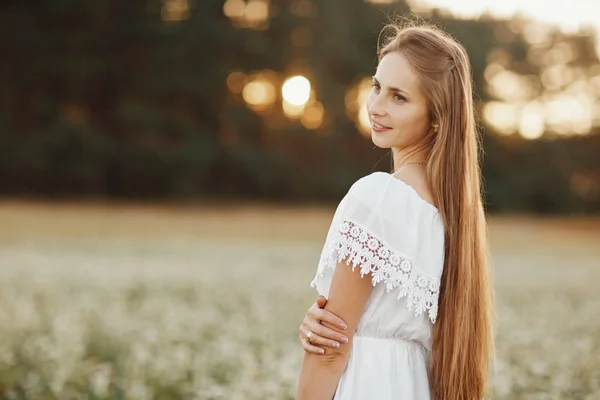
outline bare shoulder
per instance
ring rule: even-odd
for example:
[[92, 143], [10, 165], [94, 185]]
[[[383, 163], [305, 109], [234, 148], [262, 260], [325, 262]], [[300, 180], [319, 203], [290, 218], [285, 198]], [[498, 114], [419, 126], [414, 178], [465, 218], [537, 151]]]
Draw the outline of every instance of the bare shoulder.
[[434, 206], [437, 206], [432, 192], [427, 182], [425, 173], [422, 169], [412, 168], [407, 168], [403, 170], [392, 175], [395, 178], [403, 182], [407, 185], [411, 187], [422, 199]]

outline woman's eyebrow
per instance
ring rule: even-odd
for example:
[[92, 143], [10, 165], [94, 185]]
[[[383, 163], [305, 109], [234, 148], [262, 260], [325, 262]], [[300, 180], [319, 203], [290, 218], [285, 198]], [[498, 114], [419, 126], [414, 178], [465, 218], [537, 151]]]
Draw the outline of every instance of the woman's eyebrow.
[[[389, 91], [398, 92], [404, 93], [408, 95], [409, 93], [406, 91], [402, 89], [394, 87], [388, 87], [388, 89]], [[373, 80], [377, 85], [381, 86], [379, 82], [375, 76], [372, 76]]]

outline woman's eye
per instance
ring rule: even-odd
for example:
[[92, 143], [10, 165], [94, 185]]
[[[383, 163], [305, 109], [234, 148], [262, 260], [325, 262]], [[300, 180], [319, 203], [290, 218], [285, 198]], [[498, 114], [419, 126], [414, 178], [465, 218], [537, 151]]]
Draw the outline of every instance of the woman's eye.
[[394, 100], [399, 101], [406, 101], [406, 98], [404, 96], [397, 94], [394, 95]]
[[373, 82], [372, 87], [373, 87], [375, 91], [379, 91], [380, 87], [379, 89], [379, 85], [378, 85], [374, 83]]

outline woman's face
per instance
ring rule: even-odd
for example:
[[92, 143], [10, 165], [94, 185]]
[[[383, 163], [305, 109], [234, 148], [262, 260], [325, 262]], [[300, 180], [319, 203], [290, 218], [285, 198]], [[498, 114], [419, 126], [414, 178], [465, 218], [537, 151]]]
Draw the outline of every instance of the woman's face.
[[367, 109], [370, 119], [372, 131], [372, 140], [375, 145], [381, 148], [404, 148], [418, 142], [432, 129], [426, 99], [421, 87], [418, 77], [405, 57], [399, 52], [391, 52], [384, 56], [380, 62], [373, 80], [373, 85], [367, 101]]

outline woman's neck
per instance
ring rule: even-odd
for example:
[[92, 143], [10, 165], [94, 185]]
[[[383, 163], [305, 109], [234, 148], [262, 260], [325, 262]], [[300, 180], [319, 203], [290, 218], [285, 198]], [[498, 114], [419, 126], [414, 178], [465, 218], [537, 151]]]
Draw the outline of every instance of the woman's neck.
[[394, 166], [394, 170], [396, 170], [406, 163], [426, 163], [429, 154], [427, 150], [414, 151], [409, 148], [402, 148], [404, 149], [397, 148], [393, 148], [392, 151]]

